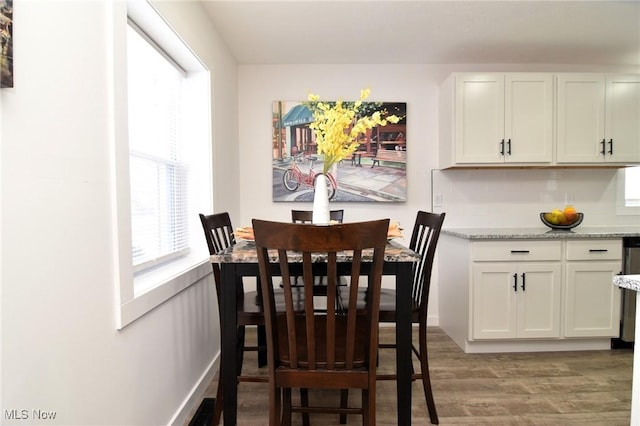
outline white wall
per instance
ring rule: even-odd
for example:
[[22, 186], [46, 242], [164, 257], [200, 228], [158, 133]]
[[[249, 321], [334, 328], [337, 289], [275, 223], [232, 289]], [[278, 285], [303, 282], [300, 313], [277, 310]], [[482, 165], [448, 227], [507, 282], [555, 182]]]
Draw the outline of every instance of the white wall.
[[[202, 378], [211, 372], [219, 350], [217, 309], [211, 276], [196, 284], [122, 330], [116, 331], [116, 278], [115, 253], [111, 110], [113, 85], [110, 80], [114, 19], [122, 19], [123, 2], [101, 1], [20, 1], [14, 2], [15, 88], [0, 91], [2, 234], [2, 363], [0, 424], [127, 425], [181, 423], [192, 402], [188, 399]], [[208, 22], [199, 5], [192, 3], [173, 4], [162, 2], [161, 9], [212, 72], [215, 159], [216, 206], [238, 215], [237, 184], [237, 80], [236, 65]], [[55, 420], [39, 421], [33, 417], [33, 410], [56, 411]], [[7, 410], [19, 410], [10, 421]]]

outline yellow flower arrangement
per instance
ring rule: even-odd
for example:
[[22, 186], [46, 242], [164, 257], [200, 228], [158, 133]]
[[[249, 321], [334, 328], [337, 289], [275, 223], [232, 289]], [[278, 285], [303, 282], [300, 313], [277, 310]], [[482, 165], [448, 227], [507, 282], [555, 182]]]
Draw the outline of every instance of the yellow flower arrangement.
[[325, 175], [333, 165], [353, 154], [358, 148], [360, 144], [357, 138], [376, 126], [384, 126], [390, 123], [397, 123], [401, 119], [394, 115], [386, 115], [386, 111], [376, 111], [369, 115], [358, 115], [371, 90], [368, 88], [361, 90], [359, 101], [351, 103], [345, 103], [339, 99], [334, 105], [319, 100], [319, 95], [309, 94], [307, 105], [313, 112], [314, 121], [308, 126], [314, 131], [317, 145], [317, 153], [324, 156], [323, 171]]

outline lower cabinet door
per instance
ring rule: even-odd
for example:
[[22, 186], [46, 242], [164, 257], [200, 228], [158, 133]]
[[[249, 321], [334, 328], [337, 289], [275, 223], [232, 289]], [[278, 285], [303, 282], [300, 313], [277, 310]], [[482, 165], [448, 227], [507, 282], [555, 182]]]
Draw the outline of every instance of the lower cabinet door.
[[560, 337], [561, 287], [561, 266], [559, 262], [523, 263], [506, 262], [495, 263], [491, 262], [487, 263], [476, 262], [473, 267], [472, 330], [474, 339], [553, 338]]
[[619, 272], [621, 267], [620, 262], [567, 262], [566, 273], [565, 337], [617, 337], [619, 333], [621, 293], [620, 289], [612, 284], [612, 277]]
[[517, 294], [513, 287], [514, 285], [515, 264], [511, 262], [503, 263], [475, 263], [473, 267], [473, 289], [472, 305], [473, 339], [504, 339], [516, 337], [517, 305]]
[[561, 334], [561, 301], [562, 289], [561, 282], [562, 276], [560, 262], [552, 263], [543, 263], [520, 264], [518, 275], [519, 284], [518, 304], [517, 337], [524, 338], [558, 338]]

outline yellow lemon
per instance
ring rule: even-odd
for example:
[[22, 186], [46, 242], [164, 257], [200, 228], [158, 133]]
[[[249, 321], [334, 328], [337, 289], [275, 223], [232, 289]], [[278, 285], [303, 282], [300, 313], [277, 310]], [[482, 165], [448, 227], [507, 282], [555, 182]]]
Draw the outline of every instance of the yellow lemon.
[[557, 224], [562, 225], [566, 225], [567, 223], [567, 219], [565, 214], [561, 212], [556, 215]]

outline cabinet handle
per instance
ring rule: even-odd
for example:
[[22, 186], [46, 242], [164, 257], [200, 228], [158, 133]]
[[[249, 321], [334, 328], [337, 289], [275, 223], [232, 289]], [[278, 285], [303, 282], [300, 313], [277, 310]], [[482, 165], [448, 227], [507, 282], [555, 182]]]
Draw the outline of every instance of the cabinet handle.
[[528, 250], [511, 250], [510, 252], [513, 254], [526, 254], [531, 252]]
[[609, 142], [609, 149], [608, 153], [611, 155], [613, 155], [613, 141], [611, 138]]
[[593, 253], [600, 252], [608, 252], [608, 249], [589, 249], [589, 252]]
[[607, 154], [606, 153], [605, 148], [606, 150], [606, 142], [604, 138], [601, 142], [601, 144], [602, 148], [600, 152], [603, 155]]
[[521, 278], [522, 276], [522, 283], [521, 287], [524, 292], [525, 290], [525, 273], [522, 273]]
[[516, 293], [518, 291], [517, 284], [517, 273], [513, 275], [514, 281], [514, 283], [513, 288]]
[[511, 155], [511, 139], [508, 139], [507, 144], [507, 154], [510, 155]]
[[500, 155], [503, 156], [505, 155], [505, 141], [503, 138], [500, 143]]

